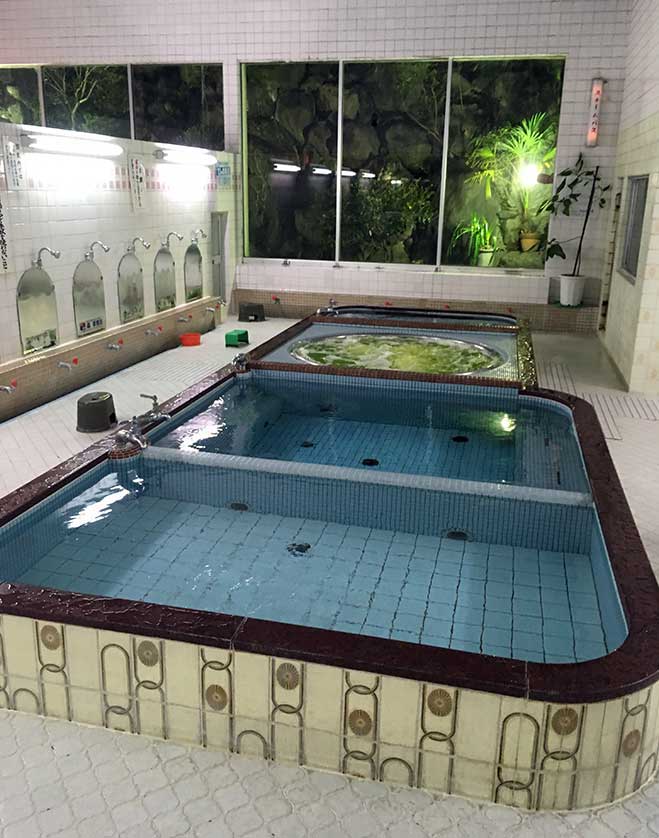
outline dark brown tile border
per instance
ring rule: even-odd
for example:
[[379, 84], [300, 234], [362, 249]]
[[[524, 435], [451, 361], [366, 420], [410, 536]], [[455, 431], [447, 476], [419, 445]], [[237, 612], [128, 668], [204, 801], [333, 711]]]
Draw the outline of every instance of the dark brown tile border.
[[[601, 659], [575, 664], [539, 664], [263, 620], [10, 584], [0, 585], [0, 612], [34, 618], [158, 637], [325, 664], [509, 695], [560, 703], [591, 703], [626, 695], [659, 680], [659, 591], [593, 408], [578, 397], [546, 390], [523, 391], [523, 397], [550, 399], [568, 407], [572, 412], [586, 463], [593, 494], [630, 631], [622, 647]], [[0, 526], [106, 458], [111, 440], [105, 439], [35, 480], [5, 499], [0, 517]], [[230, 365], [209, 376], [169, 401], [165, 406], [170, 413], [179, 412], [236, 373]], [[363, 370], [365, 378], [446, 381], [443, 377]], [[304, 326], [296, 324], [284, 333], [287, 340]], [[324, 367], [320, 374], [346, 374], [342, 370]], [[457, 383], [472, 387], [476, 382], [460, 378]], [[309, 366], [290, 365], [300, 372], [309, 372]]]

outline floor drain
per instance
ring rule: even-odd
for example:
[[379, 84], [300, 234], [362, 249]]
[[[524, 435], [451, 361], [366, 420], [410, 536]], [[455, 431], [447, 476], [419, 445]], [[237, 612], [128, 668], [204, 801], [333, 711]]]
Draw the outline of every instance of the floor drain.
[[314, 447], [315, 443], [311, 441], [307, 440], [306, 440], [301, 443], [301, 447], [306, 448], [310, 448]]
[[467, 531], [457, 530], [449, 530], [445, 533], [445, 537], [452, 540], [461, 541], [467, 541], [469, 538]]
[[241, 502], [232, 502], [229, 504], [229, 508], [235, 511], [248, 511], [249, 507], [247, 503]]
[[372, 458], [365, 458], [361, 461], [362, 465], [370, 467], [378, 466], [379, 464], [379, 460]]
[[308, 543], [292, 543], [288, 545], [287, 550], [294, 555], [299, 556], [305, 554], [312, 546]]
[[336, 412], [337, 408], [334, 404], [329, 403], [327, 404], [321, 404], [320, 407], [320, 412], [328, 413], [328, 412], [332, 413]]
[[452, 441], [456, 443], [465, 443], [469, 441], [468, 437], [464, 435], [456, 435], [452, 437]]

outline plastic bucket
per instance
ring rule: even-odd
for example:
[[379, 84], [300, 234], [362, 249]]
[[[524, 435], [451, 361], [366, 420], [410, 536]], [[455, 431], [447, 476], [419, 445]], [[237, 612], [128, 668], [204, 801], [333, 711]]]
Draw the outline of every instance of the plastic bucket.
[[180, 344], [183, 346], [199, 346], [201, 342], [201, 333], [185, 333], [180, 335]]

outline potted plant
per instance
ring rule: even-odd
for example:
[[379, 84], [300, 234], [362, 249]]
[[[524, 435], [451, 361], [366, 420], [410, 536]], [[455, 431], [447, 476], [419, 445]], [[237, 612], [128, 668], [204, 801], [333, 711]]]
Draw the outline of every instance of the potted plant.
[[469, 221], [458, 224], [454, 229], [449, 247], [449, 253], [453, 251], [458, 243], [462, 238], [467, 237], [468, 241], [467, 248], [470, 264], [484, 267], [488, 267], [492, 265], [497, 247], [497, 239], [487, 219], [474, 212]]
[[[558, 174], [561, 179], [554, 193], [540, 208], [538, 213], [547, 211], [556, 216], [560, 213], [569, 217], [573, 207], [584, 193], [589, 195], [586, 210], [578, 239], [578, 244], [571, 272], [560, 274], [560, 304], [567, 306], [576, 306], [581, 303], [586, 276], [581, 275], [581, 262], [584, 238], [595, 200], [601, 208], [605, 206], [607, 198], [605, 194], [610, 188], [610, 184], [603, 185], [598, 166], [588, 170], [581, 152], [574, 166], [563, 170]], [[545, 256], [545, 260], [557, 257], [565, 259], [566, 255], [561, 243], [555, 237], [548, 241]]]

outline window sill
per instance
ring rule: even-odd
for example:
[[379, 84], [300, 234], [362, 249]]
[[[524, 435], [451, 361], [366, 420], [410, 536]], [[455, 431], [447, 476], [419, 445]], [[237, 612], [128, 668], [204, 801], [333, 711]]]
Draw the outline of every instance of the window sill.
[[248, 257], [243, 257], [240, 263], [249, 266], [261, 265], [265, 267], [276, 267], [296, 268], [303, 267], [309, 269], [332, 269], [339, 270], [344, 269], [357, 271], [385, 273], [402, 272], [442, 275], [453, 274], [463, 274], [467, 276], [506, 277], [517, 276], [523, 278], [537, 278], [546, 276], [544, 269], [504, 268], [491, 268], [474, 266], [442, 265], [438, 267], [430, 265], [350, 262], [335, 263], [331, 261], [317, 260], [291, 260], [284, 264], [284, 260], [276, 258]]

